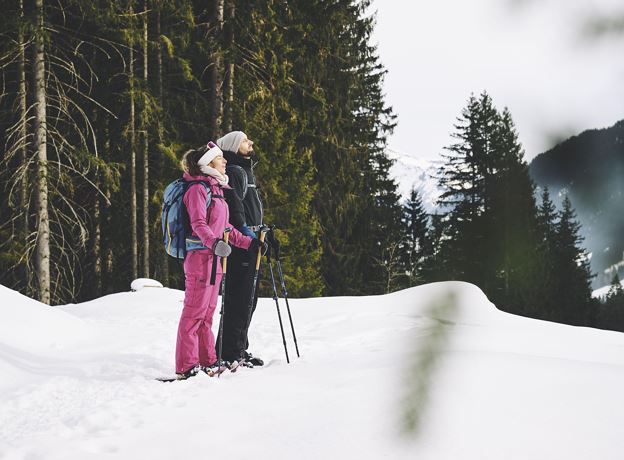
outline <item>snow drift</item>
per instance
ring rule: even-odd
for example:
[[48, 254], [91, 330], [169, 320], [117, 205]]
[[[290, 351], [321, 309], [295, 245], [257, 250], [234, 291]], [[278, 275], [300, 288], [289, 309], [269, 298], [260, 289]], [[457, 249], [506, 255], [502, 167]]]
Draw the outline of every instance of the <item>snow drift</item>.
[[[50, 308], [0, 287], [0, 362], [2, 401], [0, 408], [0, 458], [15, 459], [153, 458], [168, 459], [207, 454], [226, 459], [410, 458], [433, 459], [619, 459], [624, 443], [621, 436], [624, 374], [624, 334], [567, 326], [508, 315], [496, 309], [477, 287], [464, 283], [450, 282], [422, 286], [383, 296], [292, 299], [290, 303], [302, 357], [297, 359], [287, 320], [285, 324], [291, 364], [286, 363], [274, 300], [260, 299], [250, 334], [251, 351], [265, 359], [267, 365], [211, 379], [203, 374], [187, 381], [163, 384], [153, 378], [172, 373], [177, 321], [182, 307], [183, 291], [155, 288], [111, 295], [81, 304]], [[401, 424], [413, 390], [424, 382], [425, 404], [419, 408], [420, 430], [402, 435]], [[441, 330], [445, 339], [438, 342], [435, 363], [426, 373], [414, 376], [425, 350]], [[282, 317], [286, 319], [285, 305], [281, 301]]]

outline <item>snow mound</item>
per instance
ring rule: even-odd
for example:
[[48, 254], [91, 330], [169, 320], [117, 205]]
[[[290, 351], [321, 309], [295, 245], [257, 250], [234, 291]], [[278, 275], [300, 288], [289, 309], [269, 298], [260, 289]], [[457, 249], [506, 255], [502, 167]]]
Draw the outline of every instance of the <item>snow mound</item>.
[[498, 310], [494, 304], [490, 302], [485, 294], [477, 286], [465, 282], [447, 281], [418, 286], [399, 291], [389, 295], [390, 298], [399, 300], [413, 306], [415, 314], [445, 323], [482, 324], [486, 323], [494, 318], [502, 320], [506, 314]]
[[163, 288], [163, 284], [158, 281], [152, 279], [146, 278], [139, 278], [134, 280], [131, 284], [131, 290], [135, 292], [141, 290], [145, 288]]
[[[217, 380], [202, 374], [188, 381], [162, 385], [153, 378], [172, 375], [178, 323], [185, 292], [166, 288], [113, 294], [80, 304], [50, 308], [4, 288], [0, 292], [0, 394], [0, 459], [81, 460], [85, 458], [147, 458], [158, 460], [194, 456], [206, 446], [206, 432], [219, 441], [212, 454], [225, 458], [273, 459], [278, 458], [326, 458], [456, 460], [586, 459], [617, 460], [621, 459], [623, 413], [612, 408], [624, 407], [624, 334], [569, 326], [510, 315], [497, 309], [475, 285], [459, 282], [440, 282], [385, 295], [289, 299], [301, 357], [296, 357], [287, 310], [280, 298], [281, 315], [290, 358], [288, 365], [274, 299], [260, 298], [249, 335], [250, 349], [266, 361], [263, 367], [227, 373]], [[33, 352], [2, 345], [7, 337], [7, 325], [34, 340], [55, 335], [74, 337], [83, 327], [77, 317], [92, 329], [88, 340], [61, 353], [54, 351]], [[420, 433], [400, 439], [401, 421], [415, 396], [421, 423]], [[217, 313], [212, 325], [215, 333], [219, 322]], [[240, 443], [240, 433], [247, 433], [246, 443]]]
[[35, 352], [65, 349], [84, 339], [88, 338], [90, 329], [82, 320], [57, 308], [46, 305], [23, 295], [4, 286], [0, 285], [0, 345], [11, 347], [30, 352]]

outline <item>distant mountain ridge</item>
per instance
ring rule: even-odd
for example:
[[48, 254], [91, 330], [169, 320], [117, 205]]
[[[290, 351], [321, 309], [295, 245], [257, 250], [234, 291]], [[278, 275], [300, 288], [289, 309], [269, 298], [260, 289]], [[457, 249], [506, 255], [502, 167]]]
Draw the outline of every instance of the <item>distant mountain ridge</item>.
[[[594, 281], [594, 289], [609, 284], [614, 274], [613, 270], [604, 272], [610, 268], [619, 271], [620, 278], [624, 280], [624, 119], [609, 128], [587, 130], [560, 143], [553, 148], [537, 156], [530, 162], [529, 169], [531, 176], [539, 188], [548, 187], [555, 204], [560, 205], [564, 196], [568, 194], [577, 213], [578, 219], [582, 226], [581, 233], [585, 239], [581, 245], [592, 254], [591, 264], [592, 271], [598, 275]], [[398, 183], [398, 189], [403, 201], [407, 200], [412, 186], [420, 191], [426, 211], [431, 214], [439, 210], [436, 201], [442, 192], [435, 178], [440, 161], [425, 160], [406, 153], [388, 150], [387, 154], [394, 162], [389, 174]]]
[[613, 272], [605, 273], [606, 270], [624, 259], [624, 119], [609, 128], [587, 130], [562, 142], [550, 150], [539, 155], [530, 163], [530, 174], [539, 187], [548, 187], [555, 203], [559, 204], [565, 194], [569, 196], [576, 211], [582, 227], [581, 232], [585, 239], [583, 245], [592, 255], [592, 270], [599, 275], [594, 284], [598, 286], [610, 283]]
[[398, 191], [401, 197], [402, 201], [406, 201], [409, 197], [412, 187], [416, 188], [420, 193], [423, 201], [423, 205], [426, 211], [431, 214], [437, 210], [437, 206], [436, 202], [442, 191], [439, 187], [435, 177], [438, 166], [438, 162], [422, 159], [409, 154], [391, 150], [387, 150], [388, 157], [395, 161], [390, 170], [390, 176], [398, 183]]

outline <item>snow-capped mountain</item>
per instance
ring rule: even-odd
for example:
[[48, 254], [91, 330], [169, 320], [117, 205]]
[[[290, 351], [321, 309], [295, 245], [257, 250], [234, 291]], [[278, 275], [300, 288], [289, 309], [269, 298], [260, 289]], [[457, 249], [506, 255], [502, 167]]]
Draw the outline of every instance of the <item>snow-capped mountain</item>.
[[429, 213], [435, 212], [437, 208], [436, 201], [442, 192], [439, 188], [435, 177], [438, 166], [438, 162], [422, 159], [410, 154], [400, 152], [389, 149], [387, 151], [388, 157], [395, 161], [390, 170], [390, 176], [398, 183], [398, 190], [403, 201], [408, 200], [411, 189], [414, 187], [420, 192], [425, 210]]

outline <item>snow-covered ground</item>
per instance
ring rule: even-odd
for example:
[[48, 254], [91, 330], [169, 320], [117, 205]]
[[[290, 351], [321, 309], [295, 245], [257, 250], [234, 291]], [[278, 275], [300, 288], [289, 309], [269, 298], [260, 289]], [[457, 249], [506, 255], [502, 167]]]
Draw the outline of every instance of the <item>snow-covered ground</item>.
[[[451, 282], [426, 285], [383, 296], [326, 298], [290, 300], [301, 356], [298, 360], [287, 328], [291, 364], [286, 364], [274, 300], [261, 298], [251, 329], [251, 350], [268, 361], [264, 368], [244, 369], [217, 379], [201, 375], [184, 382], [160, 383], [153, 378], [172, 373], [176, 327], [184, 293], [160, 287], [110, 295], [87, 303], [50, 308], [0, 286], [0, 459], [39, 460], [220, 458], [225, 459], [423, 459], [526, 460], [621, 459], [624, 448], [624, 334], [566, 326], [518, 317], [498, 311], [476, 286]], [[401, 422], [411, 394], [421, 395], [428, 388], [418, 433], [401, 434]], [[456, 296], [455, 310], [432, 308], [451, 292]], [[434, 362], [431, 372], [410, 377], [410, 373]], [[282, 301], [282, 317], [288, 318]]]

